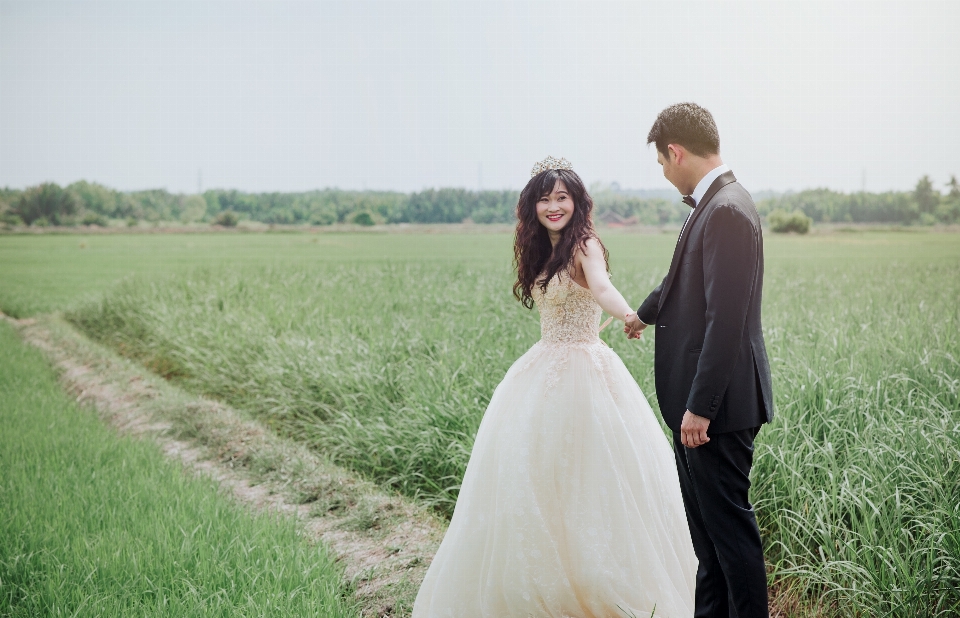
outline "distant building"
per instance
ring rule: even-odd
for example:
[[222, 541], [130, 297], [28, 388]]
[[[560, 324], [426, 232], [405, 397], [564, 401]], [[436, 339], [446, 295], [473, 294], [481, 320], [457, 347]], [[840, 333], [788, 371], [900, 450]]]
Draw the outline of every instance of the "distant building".
[[639, 220], [637, 216], [633, 215], [629, 217], [624, 217], [611, 210], [606, 210], [599, 215], [598, 219], [603, 222], [612, 227], [618, 227], [636, 225]]

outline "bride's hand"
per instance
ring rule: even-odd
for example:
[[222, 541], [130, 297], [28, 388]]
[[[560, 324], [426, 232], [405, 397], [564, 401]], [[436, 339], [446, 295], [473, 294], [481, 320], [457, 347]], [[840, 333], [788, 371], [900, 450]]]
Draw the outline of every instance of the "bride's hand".
[[627, 335], [628, 339], [638, 339], [642, 337], [642, 334], [647, 325], [640, 320], [635, 312], [631, 312], [626, 314], [624, 321], [625, 322], [624, 331]]

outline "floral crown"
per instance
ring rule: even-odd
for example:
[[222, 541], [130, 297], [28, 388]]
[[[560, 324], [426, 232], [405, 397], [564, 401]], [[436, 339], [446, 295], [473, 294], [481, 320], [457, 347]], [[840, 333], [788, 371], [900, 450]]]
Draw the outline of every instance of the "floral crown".
[[558, 159], [552, 156], [548, 156], [543, 160], [537, 163], [531, 170], [531, 177], [534, 177], [543, 172], [549, 170], [572, 170], [572, 164], [566, 159], [562, 157]]

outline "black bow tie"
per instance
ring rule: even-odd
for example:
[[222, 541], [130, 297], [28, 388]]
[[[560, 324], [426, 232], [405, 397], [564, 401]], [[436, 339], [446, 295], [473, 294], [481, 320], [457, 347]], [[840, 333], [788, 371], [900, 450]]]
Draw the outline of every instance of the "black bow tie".
[[682, 201], [690, 207], [693, 208], [697, 207], [696, 206], [696, 202], [693, 197], [688, 195], [689, 196], [683, 196]]

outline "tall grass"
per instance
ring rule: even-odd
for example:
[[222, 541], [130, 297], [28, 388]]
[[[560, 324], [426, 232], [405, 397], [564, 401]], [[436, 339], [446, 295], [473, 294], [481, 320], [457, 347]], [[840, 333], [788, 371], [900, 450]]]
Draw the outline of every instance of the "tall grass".
[[69, 315], [76, 324], [158, 372], [192, 388], [254, 412], [283, 431], [311, 443], [338, 462], [451, 512], [483, 409], [510, 363], [535, 341], [538, 331], [535, 315], [517, 308], [502, 271], [408, 263], [399, 265], [337, 266], [315, 269], [198, 270], [187, 278], [158, 281], [129, 280], [105, 300]]
[[960, 277], [957, 263], [924, 264], [892, 261], [872, 265], [846, 264], [808, 273], [800, 268], [779, 268], [765, 304], [768, 342], [773, 359], [779, 419], [762, 433], [754, 470], [754, 496], [769, 543], [769, 556], [797, 589], [821, 596], [823, 603], [844, 615], [946, 616], [960, 613], [960, 318]]
[[293, 522], [272, 517], [255, 517], [223, 495], [212, 482], [186, 476], [178, 465], [168, 462], [153, 444], [118, 438], [91, 413], [77, 408], [63, 393], [47, 365], [35, 350], [25, 348], [7, 325], [0, 323], [0, 488], [0, 615], [17, 617], [58, 616], [126, 617], [131, 616], [356, 616], [341, 587], [341, 575], [330, 556], [304, 540]]
[[[754, 468], [754, 499], [779, 582], [828, 615], [936, 616], [960, 612], [960, 404], [958, 400], [960, 303], [960, 247], [938, 239], [935, 254], [919, 238], [855, 237], [850, 242], [820, 239], [775, 241], [768, 253], [764, 323], [773, 369], [778, 418], [760, 434]], [[310, 442], [341, 463], [450, 512], [484, 406], [508, 366], [539, 336], [535, 315], [522, 310], [509, 295], [510, 271], [475, 264], [395, 261], [279, 268], [212, 268], [162, 280], [133, 279], [68, 316], [82, 329], [194, 390], [214, 395], [253, 412], [282, 431]], [[653, 402], [652, 343], [628, 342], [611, 332], [611, 342]], [[663, 265], [636, 261], [616, 266], [616, 282], [631, 298], [653, 286]]]

